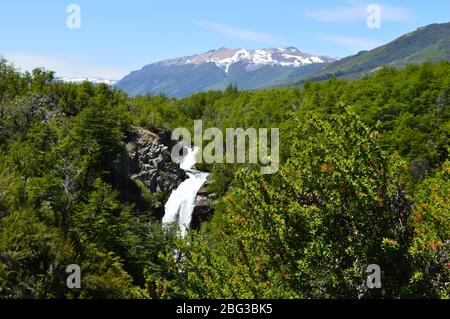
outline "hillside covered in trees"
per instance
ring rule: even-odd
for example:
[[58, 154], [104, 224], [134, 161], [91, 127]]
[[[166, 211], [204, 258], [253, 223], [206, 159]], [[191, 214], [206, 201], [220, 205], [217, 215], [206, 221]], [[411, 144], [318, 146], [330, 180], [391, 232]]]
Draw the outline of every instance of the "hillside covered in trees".
[[450, 60], [450, 23], [431, 24], [406, 34], [384, 45], [368, 51], [362, 51], [355, 55], [349, 56], [337, 61], [313, 74], [302, 76], [303, 80], [315, 81], [328, 79], [334, 76], [347, 79], [358, 79], [367, 74], [371, 74], [382, 66], [387, 65], [400, 68], [413, 63], [422, 63], [426, 61], [430, 61], [437, 62]]
[[[450, 182], [450, 62], [406, 66], [403, 70], [385, 67], [374, 74], [352, 82], [333, 78], [323, 83], [306, 83], [300, 88], [284, 88], [247, 92], [231, 86], [224, 92], [214, 91], [196, 94], [179, 100], [161, 96], [128, 97], [125, 93], [105, 85], [63, 83], [55, 80], [52, 72], [36, 70], [31, 73], [19, 73], [3, 59], [0, 63], [0, 298], [406, 298], [449, 298]], [[161, 227], [156, 202], [163, 203], [167, 194], [152, 193], [117, 174], [116, 163], [126, 151], [125, 142], [137, 126], [158, 133], [180, 127], [191, 128], [195, 119], [202, 119], [205, 127], [281, 128], [281, 161], [279, 174], [261, 176], [255, 166], [219, 164], [200, 166], [212, 173], [214, 182], [208, 188], [217, 195], [214, 217], [184, 238], [176, 237], [174, 229]], [[82, 269], [82, 289], [71, 290], [66, 287], [66, 266], [77, 263]], [[382, 271], [382, 289], [368, 290], [366, 286], [366, 266], [378, 263]]]

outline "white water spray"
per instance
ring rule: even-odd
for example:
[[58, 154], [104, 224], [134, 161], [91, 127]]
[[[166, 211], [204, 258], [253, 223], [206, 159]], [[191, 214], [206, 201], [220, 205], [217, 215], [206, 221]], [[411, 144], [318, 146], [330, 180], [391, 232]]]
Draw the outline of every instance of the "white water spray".
[[209, 174], [192, 169], [192, 168], [196, 163], [196, 156], [199, 150], [196, 146], [192, 149], [188, 149], [187, 155], [180, 160], [180, 168], [186, 172], [189, 178], [180, 184], [178, 188], [172, 192], [165, 206], [165, 214], [162, 221], [165, 224], [177, 223], [177, 225], [181, 231], [181, 236], [184, 236], [187, 228], [189, 228], [192, 218], [192, 214], [195, 207], [195, 200], [198, 192], [207, 180]]

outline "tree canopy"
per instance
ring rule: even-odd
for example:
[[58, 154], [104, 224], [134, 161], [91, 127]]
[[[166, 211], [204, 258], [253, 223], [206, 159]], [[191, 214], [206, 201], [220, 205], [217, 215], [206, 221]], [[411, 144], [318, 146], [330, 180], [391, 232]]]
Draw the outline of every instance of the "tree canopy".
[[[2, 59], [0, 65], [0, 298], [381, 298], [449, 298], [450, 177], [449, 151], [450, 117], [450, 62], [406, 66], [401, 70], [386, 67], [360, 80], [352, 81], [333, 79], [319, 83], [306, 83], [301, 87], [278, 88], [249, 92], [231, 86], [225, 91], [202, 92], [179, 100], [162, 95], [131, 97], [113, 87], [85, 82], [79, 84], [58, 82], [53, 72], [38, 69], [32, 72], [20, 73]], [[136, 126], [156, 133], [181, 127], [192, 128], [193, 121], [203, 119], [204, 128], [281, 128], [281, 161], [279, 174], [262, 176], [254, 165], [202, 164], [201, 168], [211, 172], [214, 181], [207, 190], [217, 196], [214, 217], [184, 238], [176, 238], [174, 229], [162, 227], [154, 205], [156, 201], [164, 201], [167, 194], [155, 195], [146, 190], [132, 198], [122, 195], [130, 190], [131, 180], [123, 184], [114, 168], [114, 163], [126, 151], [124, 142]], [[383, 283], [381, 289], [371, 290], [365, 285], [369, 263], [381, 266]], [[82, 289], [68, 290], [66, 266], [77, 263], [82, 269]], [[142, 189], [143, 185], [134, 185], [132, 189]]]

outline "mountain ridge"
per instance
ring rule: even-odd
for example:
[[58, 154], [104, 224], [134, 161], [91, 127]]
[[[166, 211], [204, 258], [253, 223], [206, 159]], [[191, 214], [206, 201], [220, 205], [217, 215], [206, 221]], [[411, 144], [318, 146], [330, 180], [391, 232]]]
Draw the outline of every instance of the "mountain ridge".
[[247, 62], [256, 66], [265, 65], [276, 65], [298, 67], [308, 64], [317, 63], [324, 63], [333, 62], [337, 59], [326, 56], [318, 56], [302, 52], [295, 47], [279, 48], [249, 49], [235, 49], [222, 47], [222, 48], [216, 50], [212, 50], [205, 53], [173, 59], [169, 59], [158, 62], [167, 65], [194, 64], [211, 63], [215, 63], [218, 67], [223, 69], [227, 74], [231, 64], [239, 62]]
[[233, 84], [244, 90], [252, 90], [295, 85], [300, 85], [306, 81], [320, 81], [335, 77], [353, 80], [374, 72], [383, 66], [403, 67], [407, 64], [446, 60], [450, 61], [450, 22], [431, 24], [405, 34], [390, 42], [369, 51], [362, 51], [355, 54], [341, 59], [320, 55], [314, 55], [303, 52], [294, 47], [257, 49], [238, 49], [222, 48], [195, 55], [163, 60], [155, 63], [148, 64], [139, 70], [131, 72], [116, 84], [121, 89], [131, 95], [154, 94], [162, 93], [172, 97], [181, 98], [201, 91], [214, 90], [224, 90], [229, 84]]
[[407, 64], [420, 63], [430, 60], [436, 62], [443, 60], [450, 60], [450, 22], [448, 23], [436, 23], [421, 27], [412, 32], [407, 33], [397, 38], [390, 42], [369, 51], [361, 51], [354, 55], [346, 57], [332, 63], [325, 68], [315, 73], [304, 76], [299, 83], [305, 80], [312, 81], [318, 81], [325, 80], [334, 76], [349, 79], [356, 79], [373, 72], [379, 68], [386, 65], [397, 67], [402, 67]]
[[276, 85], [315, 71], [336, 60], [336, 58], [320, 55], [316, 55], [305, 53], [294, 47], [285, 48], [247, 49], [238, 49], [222, 48], [195, 55], [163, 60], [149, 64], [138, 70], [132, 72], [117, 83], [117, 86], [131, 95], [137, 95], [149, 93], [157, 94], [162, 93], [174, 97], [182, 97], [200, 91], [205, 91], [211, 89], [223, 89], [230, 84], [234, 84], [243, 89], [259, 89]]

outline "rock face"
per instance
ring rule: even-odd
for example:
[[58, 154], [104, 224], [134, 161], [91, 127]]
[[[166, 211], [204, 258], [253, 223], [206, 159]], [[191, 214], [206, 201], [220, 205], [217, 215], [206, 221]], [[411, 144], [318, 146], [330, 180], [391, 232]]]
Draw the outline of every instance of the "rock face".
[[[167, 192], [167, 198], [163, 202], [153, 203], [157, 206], [152, 207], [155, 213], [155, 217], [160, 218], [164, 217], [164, 206], [171, 192], [177, 188], [181, 183], [188, 178], [187, 174], [177, 164], [172, 161], [171, 154], [171, 150], [175, 144], [171, 139], [171, 132], [163, 132], [158, 135], [142, 128], [135, 128], [133, 132], [125, 141], [127, 153], [118, 160], [115, 166], [118, 174], [128, 181], [129, 179], [139, 181], [148, 187], [151, 193]], [[214, 211], [213, 204], [215, 198], [214, 194], [209, 194], [206, 187], [213, 182], [209, 179], [198, 193], [195, 202], [195, 208], [192, 215], [191, 228], [196, 229], [200, 229], [201, 224], [211, 218]]]
[[172, 145], [169, 144], [166, 134], [162, 137], [158, 135], [141, 128], [137, 128], [125, 142], [126, 143], [127, 155], [120, 159], [119, 163], [117, 168], [121, 175], [131, 179], [140, 181], [146, 185], [152, 193], [159, 192], [170, 191], [178, 187], [181, 182], [187, 178], [185, 172], [179, 168], [179, 166], [172, 161], [170, 152]]
[[209, 220], [212, 216], [214, 212], [214, 208], [213, 204], [216, 199], [215, 194], [210, 194], [207, 190], [208, 186], [213, 182], [209, 179], [203, 186], [198, 193], [196, 197], [195, 203], [195, 207], [192, 215], [191, 228], [198, 230], [204, 222]]

